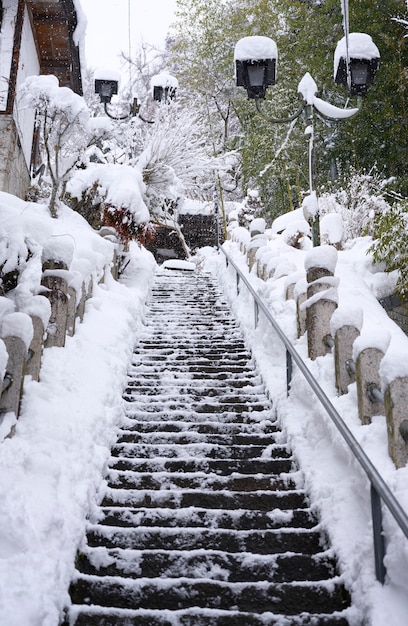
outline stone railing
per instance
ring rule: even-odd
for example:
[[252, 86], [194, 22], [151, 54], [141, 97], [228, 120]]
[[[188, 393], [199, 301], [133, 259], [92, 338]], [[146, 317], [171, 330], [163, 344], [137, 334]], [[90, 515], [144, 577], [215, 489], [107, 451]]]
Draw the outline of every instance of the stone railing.
[[6, 293], [0, 297], [0, 378], [2, 385], [0, 392], [0, 440], [12, 435], [19, 415], [25, 377], [29, 376], [36, 381], [40, 380], [41, 362], [44, 349], [52, 347], [64, 347], [67, 336], [73, 336], [77, 325], [83, 321], [87, 301], [92, 295], [94, 284], [103, 282], [106, 272], [111, 272], [114, 278], [118, 278], [118, 269], [121, 257], [115, 254], [113, 262], [96, 273], [86, 262], [82, 263], [80, 270], [70, 270], [64, 261], [47, 258], [43, 260], [43, 269], [40, 283], [37, 290], [40, 295], [27, 295], [23, 298], [13, 298]]
[[364, 316], [364, 311], [347, 302], [342, 302], [339, 296], [339, 279], [334, 275], [337, 259], [337, 249], [333, 246], [322, 246], [314, 248], [305, 254], [305, 272], [298, 272], [293, 264], [285, 260], [282, 254], [277, 255], [269, 244], [258, 223], [254, 233], [232, 225], [229, 230], [229, 239], [239, 244], [241, 252], [246, 255], [248, 267], [262, 280], [276, 279], [286, 277], [286, 298], [294, 300], [296, 304], [298, 338], [307, 332], [308, 357], [313, 360], [332, 352], [334, 358], [334, 374], [336, 387], [339, 395], [348, 393], [349, 385], [355, 383], [357, 391], [358, 414], [362, 424], [369, 424], [375, 415], [385, 415], [387, 423], [388, 445], [389, 454], [397, 468], [405, 466], [408, 460], [408, 364], [406, 375], [401, 374], [401, 358], [407, 360], [408, 339], [405, 346], [405, 357], [389, 350], [390, 335], [379, 319], [372, 329]]

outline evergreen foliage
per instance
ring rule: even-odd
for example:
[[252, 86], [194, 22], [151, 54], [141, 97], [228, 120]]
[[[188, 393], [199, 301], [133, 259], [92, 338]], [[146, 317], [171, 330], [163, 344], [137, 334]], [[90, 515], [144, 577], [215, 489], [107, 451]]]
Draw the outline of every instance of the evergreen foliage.
[[403, 200], [391, 206], [385, 211], [377, 216], [375, 223], [375, 240], [369, 250], [373, 255], [373, 260], [378, 263], [384, 263], [387, 272], [398, 271], [398, 277], [396, 287], [397, 292], [404, 298], [408, 299], [408, 200]]
[[[267, 100], [262, 104], [266, 112], [276, 117], [285, 117], [295, 111], [298, 105], [297, 86], [304, 74], [309, 71], [317, 83], [322, 98], [338, 106], [344, 106], [347, 98], [344, 88], [333, 83], [333, 57], [336, 44], [344, 36], [340, 0], [178, 0], [178, 7], [174, 48], [176, 73], [185, 89], [184, 97], [206, 117], [215, 151], [238, 150], [241, 157], [241, 180], [243, 195], [247, 189], [259, 189], [266, 214], [272, 218], [300, 205], [308, 181], [307, 144], [304, 135], [305, 122], [302, 118], [291, 128], [270, 124], [257, 115], [253, 101], [247, 102], [245, 90], [234, 88], [233, 50], [236, 42], [244, 36], [263, 35], [276, 40], [279, 49], [278, 84], [267, 91]], [[405, 173], [407, 146], [407, 78], [408, 54], [404, 26], [401, 20], [406, 14], [405, 0], [376, 0], [365, 2], [357, 1], [350, 3], [350, 31], [369, 33], [380, 50], [381, 57], [379, 71], [359, 114], [349, 121], [328, 121], [316, 116], [315, 133], [315, 179], [319, 189], [325, 189], [333, 177], [349, 171], [350, 165], [359, 172], [370, 171], [375, 165], [383, 178], [394, 177], [394, 187], [404, 194], [408, 191], [408, 180]], [[336, 184], [339, 189], [343, 180], [340, 176]]]

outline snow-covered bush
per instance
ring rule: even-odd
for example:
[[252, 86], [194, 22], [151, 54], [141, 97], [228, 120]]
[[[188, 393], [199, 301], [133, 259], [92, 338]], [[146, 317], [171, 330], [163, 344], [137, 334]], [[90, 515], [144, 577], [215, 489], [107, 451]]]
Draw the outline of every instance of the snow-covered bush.
[[86, 169], [77, 171], [67, 185], [67, 192], [73, 202], [73, 206], [96, 230], [102, 226], [108, 226], [114, 228], [122, 243], [126, 244], [133, 239], [139, 240], [146, 235], [145, 229], [150, 217], [143, 195], [146, 187], [142, 181], [140, 172], [130, 166], [115, 164], [106, 164], [104, 165], [89, 165]]
[[375, 221], [374, 232], [375, 239], [368, 251], [372, 253], [374, 262], [380, 263], [384, 263], [387, 272], [398, 271], [398, 276], [396, 287], [397, 292], [404, 298], [408, 297], [408, 200], [406, 199], [387, 208], [382, 214], [378, 215]]
[[319, 199], [319, 211], [321, 216], [330, 213], [338, 213], [343, 217], [344, 231], [344, 241], [366, 235], [372, 235], [375, 216], [388, 209], [388, 204], [384, 198], [383, 191], [388, 181], [384, 180], [374, 169], [367, 173], [362, 173], [352, 169], [344, 180], [343, 187], [332, 193], [322, 194]]
[[47, 171], [51, 184], [51, 193], [49, 201], [49, 207], [52, 217], [57, 217], [57, 205], [63, 187], [75, 167], [84, 154], [92, 133], [89, 125], [90, 115], [84, 99], [67, 87], [60, 87], [57, 77], [50, 75], [28, 77], [21, 86], [18, 95], [18, 109], [27, 107], [36, 110], [36, 124], [39, 131], [45, 155]]
[[256, 218], [262, 216], [263, 212], [263, 206], [258, 190], [253, 190], [249, 189], [245, 198], [239, 209], [238, 216], [239, 225], [248, 228], [251, 222]]

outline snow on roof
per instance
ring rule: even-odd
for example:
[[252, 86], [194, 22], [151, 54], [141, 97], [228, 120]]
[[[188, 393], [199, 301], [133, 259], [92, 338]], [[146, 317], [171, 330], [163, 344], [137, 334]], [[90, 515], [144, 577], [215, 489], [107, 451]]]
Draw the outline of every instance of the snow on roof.
[[243, 38], [238, 41], [235, 47], [234, 57], [234, 61], [238, 60], [242, 61], [247, 60], [251, 60], [278, 59], [278, 50], [275, 41], [265, 36], [249, 36]]

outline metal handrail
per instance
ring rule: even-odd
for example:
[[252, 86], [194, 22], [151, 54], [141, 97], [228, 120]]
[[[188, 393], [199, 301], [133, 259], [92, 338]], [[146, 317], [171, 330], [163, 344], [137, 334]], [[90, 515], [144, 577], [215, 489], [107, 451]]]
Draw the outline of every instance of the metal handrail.
[[384, 585], [386, 573], [384, 562], [385, 552], [385, 546], [383, 530], [381, 502], [385, 504], [397, 523], [404, 535], [408, 539], [408, 516], [395, 497], [340, 415], [314, 377], [303, 360], [271, 314], [267, 306], [254, 289], [243, 273], [228, 254], [224, 248], [219, 248], [226, 257], [227, 267], [229, 263], [235, 270], [237, 278], [237, 292], [240, 280], [244, 283], [254, 299], [255, 307], [255, 326], [257, 322], [257, 311], [261, 310], [268, 321], [273, 327], [286, 349], [287, 384], [289, 392], [292, 373], [293, 361], [295, 363], [312, 389], [329, 416], [334, 423], [367, 476], [371, 484], [371, 501], [375, 566], [377, 579]]

